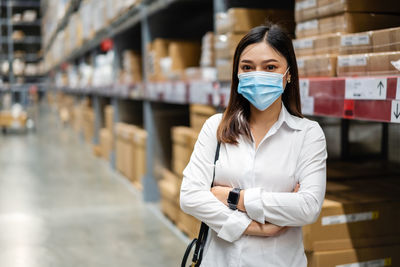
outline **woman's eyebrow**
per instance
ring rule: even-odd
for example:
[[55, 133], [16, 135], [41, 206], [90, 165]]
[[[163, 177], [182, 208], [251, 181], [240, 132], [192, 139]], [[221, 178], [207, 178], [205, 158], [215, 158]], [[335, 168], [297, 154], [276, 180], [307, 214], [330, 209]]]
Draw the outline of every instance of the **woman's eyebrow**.
[[[260, 63], [264, 63], [262, 64], [266, 63], [273, 62], [278, 62], [278, 60], [274, 59], [267, 59], [269, 60], [265, 60]], [[245, 59], [241, 60], [242, 63], [252, 63], [250, 64], [254, 63], [253, 61]]]

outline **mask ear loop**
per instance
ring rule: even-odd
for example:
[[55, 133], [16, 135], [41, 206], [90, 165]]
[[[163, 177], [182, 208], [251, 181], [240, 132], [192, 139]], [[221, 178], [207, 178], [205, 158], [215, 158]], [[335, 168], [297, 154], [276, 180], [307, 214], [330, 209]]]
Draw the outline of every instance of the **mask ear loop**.
[[[283, 75], [283, 77], [287, 74], [290, 68], [290, 66], [289, 66], [286, 71]], [[288, 80], [287, 78], [287, 83], [288, 83], [292, 82], [290, 80], [290, 76]]]

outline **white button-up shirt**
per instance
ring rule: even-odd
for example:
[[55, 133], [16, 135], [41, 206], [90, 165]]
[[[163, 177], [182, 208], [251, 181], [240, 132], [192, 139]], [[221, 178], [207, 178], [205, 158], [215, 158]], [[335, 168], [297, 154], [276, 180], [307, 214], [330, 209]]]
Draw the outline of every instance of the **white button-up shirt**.
[[[229, 209], [210, 192], [217, 142], [216, 133], [223, 114], [217, 114], [208, 119], [201, 130], [189, 163], [183, 173], [180, 200], [182, 210], [207, 224], [210, 228], [201, 266], [207, 267], [258, 267], [262, 266], [307, 267], [307, 262], [304, 251], [302, 236], [302, 226], [313, 222], [318, 218], [325, 195], [326, 179], [326, 143], [324, 134], [318, 123], [305, 118], [301, 118], [291, 115], [283, 105], [278, 119], [260, 143], [256, 150], [254, 142], [243, 135], [238, 139], [239, 145], [221, 144], [220, 155], [215, 168], [216, 173], [214, 185], [245, 189], [244, 200], [246, 213]], [[274, 237], [245, 236], [244, 232], [252, 220], [262, 223], [268, 222], [280, 226], [290, 226], [288, 231]], [[292, 193], [297, 183], [301, 184], [298, 193]]]

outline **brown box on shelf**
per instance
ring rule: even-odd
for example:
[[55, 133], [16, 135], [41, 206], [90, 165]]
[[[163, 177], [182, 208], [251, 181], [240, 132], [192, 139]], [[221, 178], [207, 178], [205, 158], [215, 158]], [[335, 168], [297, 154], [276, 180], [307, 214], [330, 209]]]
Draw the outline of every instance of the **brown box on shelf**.
[[328, 54], [326, 55], [320, 55], [312, 56], [298, 57], [297, 59], [299, 75], [301, 77], [336, 77], [337, 56]]
[[221, 35], [217, 35], [215, 38], [215, 47], [216, 59], [228, 59], [232, 60], [234, 55], [235, 50], [239, 42], [243, 37], [245, 33], [230, 33], [232, 32], [225, 34]]
[[339, 52], [341, 37], [341, 33], [333, 33], [335, 34], [330, 34], [318, 36], [304, 38], [298, 39], [293, 40], [293, 45], [295, 49], [296, 55], [297, 57], [315, 55], [334, 54], [338, 54]]
[[306, 0], [298, 1], [296, 0], [295, 9], [295, 16], [296, 22], [304, 21], [316, 18], [331, 16], [337, 14], [345, 12], [374, 13], [400, 13], [400, 6], [399, 2], [388, 0], [379, 1], [373, 0]]
[[292, 10], [274, 9], [260, 9], [238, 8], [231, 8], [225, 13], [218, 13], [216, 16], [216, 34], [223, 34], [228, 32], [241, 33], [245, 33], [254, 27], [259, 26], [263, 24], [268, 20], [274, 22], [279, 22], [286, 27], [289, 33], [292, 33], [294, 29], [294, 15]]
[[114, 129], [113, 127], [114, 115], [114, 109], [111, 105], [107, 105], [104, 109], [105, 117], [105, 126], [109, 131], [113, 136]]
[[180, 211], [179, 200], [179, 194], [180, 190], [181, 178], [169, 170], [164, 168], [162, 171], [162, 179], [159, 183], [161, 198], [161, 207], [164, 214], [172, 221], [176, 223], [178, 219]]
[[171, 41], [168, 48], [168, 54], [171, 59], [171, 71], [182, 73], [184, 69], [188, 67], [199, 66], [201, 49], [201, 44], [197, 42], [185, 41]]
[[190, 107], [190, 122], [191, 128], [193, 128], [196, 132], [200, 132], [203, 125], [208, 118], [215, 114], [216, 114], [216, 108], [211, 106], [205, 105], [195, 104], [191, 104]]
[[112, 150], [113, 145], [113, 141], [111, 132], [106, 128], [104, 128], [100, 130], [99, 134], [101, 155], [105, 160], [109, 161], [110, 154]]
[[85, 107], [83, 111], [83, 125], [84, 135], [86, 142], [91, 143], [92, 143], [92, 139], [94, 135], [94, 117], [95, 117], [93, 109], [89, 107]]
[[372, 41], [372, 37], [373, 33], [374, 32], [370, 31], [369, 32], [365, 32], [350, 34], [344, 34], [341, 36], [340, 45], [340, 51], [339, 51], [341, 55], [356, 54], [365, 53], [369, 53], [373, 52]]
[[117, 137], [116, 142], [116, 166], [119, 171], [130, 180], [133, 180], [134, 166], [133, 162], [134, 162], [133, 134], [135, 130], [135, 126], [130, 124], [122, 123], [116, 123], [116, 133]]
[[296, 24], [296, 37], [301, 38], [318, 35], [338, 32], [345, 33], [353, 33], [380, 29], [398, 26], [398, 22], [400, 18], [400, 15], [365, 13], [351, 13], [347, 12], [342, 14], [329, 17], [311, 20]]
[[394, 61], [398, 61], [400, 58], [400, 52], [385, 52], [381, 53], [360, 54], [350, 55], [344, 55], [338, 57], [338, 63], [337, 72], [338, 76], [364, 76], [373, 75], [377, 76], [382, 75], [399, 75], [400, 71], [393, 66], [391, 62]]
[[147, 72], [149, 76], [149, 80], [152, 81], [162, 81], [166, 79], [163, 75], [160, 63], [161, 58], [169, 57], [168, 56], [168, 49], [170, 41], [170, 40], [160, 38], [156, 38], [153, 42], [148, 44], [147, 48], [149, 53], [149, 58], [145, 59], [148, 61], [147, 67], [148, 66]]
[[132, 50], [125, 50], [123, 53], [123, 70], [125, 74], [126, 78], [124, 82], [127, 83], [137, 83], [142, 81], [142, 60], [140, 54]]
[[232, 70], [233, 68], [232, 63], [233, 65], [232, 60], [217, 60], [216, 64], [217, 68], [217, 77], [219, 81], [230, 81], [232, 78]]
[[399, 257], [400, 245], [394, 245], [392, 246], [372, 246], [367, 248], [357, 249], [336, 250], [330, 251], [321, 251], [310, 253], [306, 253], [307, 258], [308, 262], [308, 267], [335, 267], [342, 266], [340, 267], [361, 266], [396, 266], [400, 265], [400, 255]]
[[171, 134], [173, 143], [172, 156], [172, 166], [173, 170], [177, 175], [181, 176], [183, 171], [188, 163], [190, 159], [194, 146], [196, 139], [197, 141], [198, 131], [188, 127], [184, 126], [176, 126], [171, 129]]
[[133, 136], [133, 143], [134, 149], [133, 162], [130, 164], [134, 164], [133, 180], [133, 184], [140, 190], [142, 190], [143, 186], [142, 185], [142, 179], [143, 177], [146, 173], [146, 148], [147, 134], [146, 130], [137, 127], [134, 129]]
[[344, 190], [336, 187], [334, 190], [330, 189], [327, 191], [326, 198], [323, 204], [321, 213], [318, 219], [314, 224], [303, 226], [303, 238], [304, 246], [306, 251], [320, 251], [346, 249], [359, 248], [382, 245], [400, 244], [400, 230], [398, 227], [400, 220], [400, 202], [399, 197], [392, 194], [387, 194], [383, 191], [373, 190], [358, 190], [359, 186], [354, 190], [348, 187]]
[[395, 27], [397, 28], [392, 28], [375, 31], [373, 32], [372, 39], [373, 51], [376, 52], [400, 51], [400, 27]]

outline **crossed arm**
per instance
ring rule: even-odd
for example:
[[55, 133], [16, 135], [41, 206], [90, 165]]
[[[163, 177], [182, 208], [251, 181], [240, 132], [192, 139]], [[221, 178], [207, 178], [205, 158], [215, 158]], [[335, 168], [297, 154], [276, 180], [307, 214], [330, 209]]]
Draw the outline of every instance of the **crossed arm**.
[[[247, 228], [244, 233], [245, 235], [260, 236], [268, 237], [275, 236], [279, 235], [287, 231], [288, 227], [275, 225], [267, 222], [264, 224], [254, 221], [252, 221]], [[225, 205], [228, 206], [227, 200], [229, 193], [233, 188], [229, 187], [219, 186], [215, 186], [211, 188], [212, 194], [220, 201]], [[244, 202], [244, 198], [245, 190], [241, 190], [239, 199], [237, 207], [239, 211], [246, 213]], [[293, 193], [297, 193], [301, 185], [297, 184], [293, 192]]]

